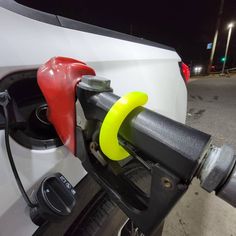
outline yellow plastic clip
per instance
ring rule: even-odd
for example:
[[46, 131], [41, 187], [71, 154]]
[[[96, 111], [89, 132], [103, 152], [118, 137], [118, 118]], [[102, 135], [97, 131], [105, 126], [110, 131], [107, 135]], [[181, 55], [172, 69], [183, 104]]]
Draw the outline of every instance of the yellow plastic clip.
[[148, 98], [147, 94], [140, 92], [130, 92], [119, 99], [111, 108], [108, 112], [102, 124], [100, 132], [99, 141], [100, 147], [102, 151], [106, 156], [112, 160], [117, 161], [127, 158], [129, 154], [123, 147], [119, 145], [118, 136], [118, 132], [122, 123], [131, 111], [135, 109], [136, 107], [144, 105], [147, 102]]

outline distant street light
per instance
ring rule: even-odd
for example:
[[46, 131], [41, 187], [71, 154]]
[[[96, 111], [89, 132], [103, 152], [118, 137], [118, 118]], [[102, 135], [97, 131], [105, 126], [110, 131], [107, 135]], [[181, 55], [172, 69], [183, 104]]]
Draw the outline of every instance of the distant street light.
[[233, 27], [235, 25], [232, 23], [231, 22], [228, 26], [229, 29]]
[[233, 22], [232, 24], [231, 22], [228, 26], [229, 31], [228, 32], [227, 42], [226, 44], [225, 57], [224, 55], [225, 60], [223, 61], [223, 65], [221, 74], [224, 74], [225, 67], [227, 59], [228, 50], [231, 37], [232, 29], [234, 26]]
[[213, 60], [214, 59], [215, 51], [217, 43], [218, 36], [219, 32], [219, 28], [221, 23], [221, 20], [223, 12], [224, 4], [224, 0], [221, 0], [218, 14], [216, 25], [216, 29], [213, 42], [212, 45], [210, 58], [207, 70], [208, 74], [211, 72]]

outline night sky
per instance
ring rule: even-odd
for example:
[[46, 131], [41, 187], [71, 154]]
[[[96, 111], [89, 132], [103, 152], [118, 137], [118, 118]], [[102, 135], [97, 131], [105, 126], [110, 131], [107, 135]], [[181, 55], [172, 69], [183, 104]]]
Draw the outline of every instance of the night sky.
[[[37, 9], [60, 15], [84, 22], [89, 23], [140, 37], [174, 47], [186, 63], [193, 65], [206, 65], [210, 55], [210, 50], [206, 50], [207, 43], [212, 42], [216, 26], [217, 15], [219, 10], [220, 0], [184, 0], [178, 1], [174, 0], [150, 1], [96, 1], [86, 0], [82, 1], [76, 0], [39, 1], [17, 0], [20, 2]], [[225, 0], [224, 8], [214, 63], [220, 65], [220, 59], [224, 54], [225, 47], [227, 36], [227, 24], [232, 21], [236, 21], [236, 0]], [[233, 30], [229, 52], [228, 66], [236, 66], [236, 26]]]

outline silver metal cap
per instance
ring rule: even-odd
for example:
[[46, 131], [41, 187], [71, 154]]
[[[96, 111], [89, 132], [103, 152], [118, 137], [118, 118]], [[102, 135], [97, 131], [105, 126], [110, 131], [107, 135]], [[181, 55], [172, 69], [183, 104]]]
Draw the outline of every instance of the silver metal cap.
[[234, 207], [236, 207], [236, 165], [232, 173], [228, 179], [228, 180], [223, 186], [217, 194], [217, 196], [224, 200]]
[[89, 91], [102, 92], [111, 92], [112, 90], [112, 88], [110, 86], [111, 81], [105, 78], [97, 76], [89, 75], [86, 75], [82, 76], [82, 79], [79, 84], [79, 87], [85, 89]]

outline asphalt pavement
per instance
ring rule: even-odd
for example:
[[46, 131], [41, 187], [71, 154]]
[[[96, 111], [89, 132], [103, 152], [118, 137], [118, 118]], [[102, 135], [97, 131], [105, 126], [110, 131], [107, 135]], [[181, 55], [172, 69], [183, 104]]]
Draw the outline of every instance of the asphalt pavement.
[[233, 78], [203, 79], [194, 80], [188, 84], [188, 105], [187, 124], [204, 132], [212, 134], [214, 142], [218, 145], [222, 145], [223, 143], [227, 143], [233, 146], [236, 151], [236, 77]]
[[[204, 132], [211, 134], [213, 138], [213, 143], [219, 146], [225, 143], [229, 144], [236, 150], [236, 76], [232, 78], [204, 78], [192, 79], [188, 85], [188, 105], [187, 124]], [[209, 194], [199, 187], [199, 181], [195, 179], [189, 189], [189, 190], [173, 210], [168, 217], [165, 224], [163, 236], [236, 236], [236, 209], [235, 209], [214, 195], [214, 193]]]

